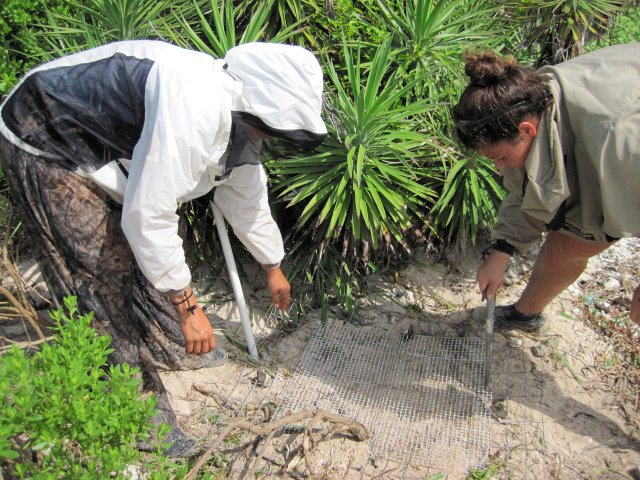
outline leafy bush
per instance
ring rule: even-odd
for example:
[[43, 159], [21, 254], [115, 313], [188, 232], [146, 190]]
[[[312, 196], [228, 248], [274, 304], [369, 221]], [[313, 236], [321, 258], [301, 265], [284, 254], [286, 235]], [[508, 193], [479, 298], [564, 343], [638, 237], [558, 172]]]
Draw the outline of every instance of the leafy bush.
[[607, 46], [636, 42], [640, 41], [640, 8], [636, 7], [631, 7], [623, 13], [617, 16], [611, 21], [611, 25], [607, 34], [596, 40], [588, 43], [585, 47], [585, 51], [589, 52]]
[[614, 19], [613, 24], [610, 30], [610, 44], [613, 45], [640, 41], [640, 9], [636, 6], [629, 11], [629, 12]]
[[0, 359], [0, 463], [8, 474], [18, 478], [33, 478], [104, 479], [111, 478], [139, 459], [141, 454], [136, 447], [137, 441], [150, 439], [150, 419], [154, 414], [155, 397], [138, 395], [138, 370], [127, 365], [107, 366], [110, 338], [99, 335], [89, 326], [94, 313], [78, 315], [75, 296], [64, 299], [66, 314], [61, 306], [50, 315], [55, 320], [57, 333], [51, 344], [43, 344], [42, 349], [30, 358], [24, 351], [14, 347]]
[[6, 0], [0, 3], [0, 97], [8, 92], [24, 72], [36, 64], [39, 60], [44, 51], [42, 46], [35, 40], [34, 34], [46, 20], [46, 14], [48, 10], [61, 12], [66, 10], [65, 2], [61, 0]]

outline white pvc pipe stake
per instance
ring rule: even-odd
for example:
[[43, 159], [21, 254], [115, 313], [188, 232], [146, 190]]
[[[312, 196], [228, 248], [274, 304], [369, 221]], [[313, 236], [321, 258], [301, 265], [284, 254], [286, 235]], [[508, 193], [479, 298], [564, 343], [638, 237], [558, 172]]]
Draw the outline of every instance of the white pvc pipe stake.
[[252, 328], [235, 261], [231, 247], [224, 217], [218, 208], [212, 200], [210, 203], [214, 216], [226, 263], [240, 316], [245, 337], [250, 355], [256, 360], [260, 360], [256, 346]]

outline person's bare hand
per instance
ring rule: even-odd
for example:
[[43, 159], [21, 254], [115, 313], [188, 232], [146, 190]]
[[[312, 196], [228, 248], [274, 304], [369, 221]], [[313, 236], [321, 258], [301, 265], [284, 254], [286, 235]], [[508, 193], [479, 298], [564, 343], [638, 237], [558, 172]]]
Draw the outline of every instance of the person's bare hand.
[[495, 297], [497, 290], [503, 286], [504, 275], [507, 264], [510, 258], [509, 254], [493, 250], [484, 263], [477, 272], [477, 279], [479, 288], [484, 298], [490, 299]]
[[271, 293], [273, 304], [282, 311], [286, 311], [290, 305], [290, 284], [279, 267], [267, 271], [267, 281], [268, 287]]
[[179, 316], [179, 324], [186, 343], [185, 349], [187, 353], [202, 354], [208, 353], [216, 347], [216, 342], [211, 324], [203, 310], [198, 304], [193, 292], [189, 290], [187, 296], [191, 295], [188, 301], [182, 301], [186, 297], [182, 295], [175, 296], [172, 301]]
[[632, 296], [631, 302], [630, 313], [631, 320], [636, 324], [640, 325], [640, 285], [635, 290]]

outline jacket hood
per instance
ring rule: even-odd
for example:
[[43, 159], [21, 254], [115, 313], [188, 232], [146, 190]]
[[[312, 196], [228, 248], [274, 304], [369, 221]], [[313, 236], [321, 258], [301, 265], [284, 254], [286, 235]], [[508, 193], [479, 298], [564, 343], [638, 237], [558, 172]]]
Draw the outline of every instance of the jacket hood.
[[309, 51], [301, 47], [281, 44], [253, 42], [241, 45], [229, 50], [224, 59], [227, 72], [242, 84], [240, 95], [232, 109], [242, 112], [258, 119], [261, 127], [266, 127], [270, 134], [317, 144], [327, 135], [327, 129], [321, 116], [322, 104], [323, 77], [321, 68], [315, 56]]

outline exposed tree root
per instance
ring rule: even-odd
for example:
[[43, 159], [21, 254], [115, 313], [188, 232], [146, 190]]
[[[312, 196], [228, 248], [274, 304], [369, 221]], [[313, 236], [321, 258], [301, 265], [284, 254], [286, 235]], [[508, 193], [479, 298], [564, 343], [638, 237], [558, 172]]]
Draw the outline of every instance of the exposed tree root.
[[[265, 436], [264, 440], [260, 439], [256, 442], [252, 442], [256, 447], [250, 463], [248, 478], [253, 478], [259, 466], [259, 460], [264, 457], [267, 446], [272, 440], [278, 430], [288, 425], [300, 423], [310, 418], [307, 425], [302, 432], [303, 437], [301, 451], [311, 478], [318, 478], [320, 474], [314, 456], [314, 448], [321, 442], [339, 433], [345, 433], [351, 435], [355, 441], [362, 441], [369, 438], [369, 434], [365, 427], [360, 423], [330, 412], [322, 410], [304, 410], [265, 424], [257, 425], [251, 423], [245, 419], [239, 418], [234, 419], [223, 429], [215, 440], [201, 456], [186, 476], [184, 480], [193, 480], [197, 474], [223, 442], [234, 430], [238, 429], [247, 431], [259, 437]], [[332, 427], [322, 435], [313, 433], [321, 422], [331, 423]], [[301, 452], [298, 448], [290, 458], [284, 468], [288, 467], [294, 458]]]
[[[13, 233], [12, 222], [13, 210], [11, 209], [9, 213], [4, 233], [1, 240], [0, 265], [0, 270], [3, 279], [7, 275], [13, 280], [14, 290], [12, 291], [0, 283], [0, 298], [4, 297], [0, 303], [0, 320], [19, 317], [25, 320], [33, 329], [40, 340], [46, 339], [38, 323], [38, 314], [31, 304], [28, 292], [31, 289], [37, 294], [34, 289], [26, 284], [14, 263], [10, 258], [9, 251]], [[24, 342], [28, 346], [29, 342]]]

